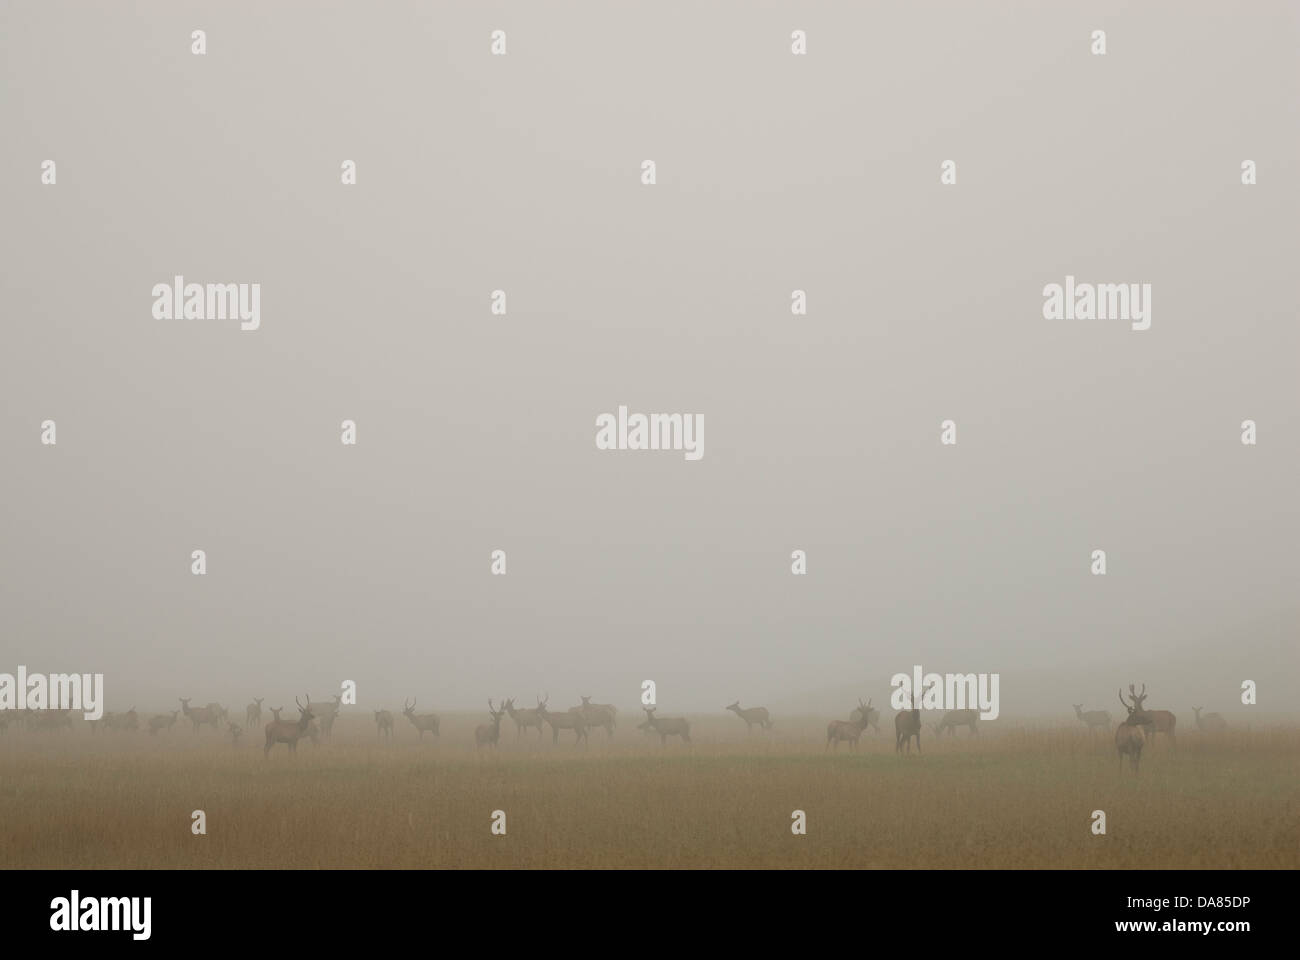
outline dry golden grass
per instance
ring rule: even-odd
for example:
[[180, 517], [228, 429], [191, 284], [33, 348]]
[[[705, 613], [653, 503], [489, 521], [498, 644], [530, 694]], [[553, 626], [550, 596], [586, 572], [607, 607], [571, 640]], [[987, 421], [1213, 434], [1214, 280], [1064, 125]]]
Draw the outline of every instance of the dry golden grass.
[[[645, 738], [626, 717], [611, 743], [597, 730], [586, 749], [573, 747], [571, 736], [517, 744], [511, 722], [503, 723], [501, 749], [478, 754], [470, 744], [479, 716], [445, 716], [441, 741], [420, 742], [402, 717], [392, 746], [378, 742], [367, 716], [340, 718], [332, 742], [317, 748], [304, 741], [295, 759], [280, 744], [265, 761], [256, 730], [236, 749], [224, 733], [193, 734], [179, 723], [169, 735], [96, 733], [0, 733], [0, 863], [9, 868], [485, 868], [497, 867], [1050, 868], [1296, 868], [1300, 858], [1300, 729], [1237, 731], [1215, 738], [1184, 731], [1175, 753], [1163, 741], [1145, 751], [1139, 777], [1120, 769], [1108, 736], [1073, 727], [1019, 726], [1003, 718], [972, 741], [964, 732], [938, 743], [926, 728], [923, 756], [895, 757], [891, 731], [864, 734], [859, 752], [824, 752], [824, 720], [784, 717], [773, 735], [746, 737], [742, 723], [728, 716], [695, 718], [692, 747]], [[789, 817], [796, 808], [808, 812], [809, 835], [792, 837]], [[495, 809], [507, 811], [508, 836], [492, 837], [488, 822]], [[1095, 838], [1089, 829], [1093, 809], [1106, 811], [1109, 835]], [[206, 810], [208, 835], [191, 835], [190, 813]]]

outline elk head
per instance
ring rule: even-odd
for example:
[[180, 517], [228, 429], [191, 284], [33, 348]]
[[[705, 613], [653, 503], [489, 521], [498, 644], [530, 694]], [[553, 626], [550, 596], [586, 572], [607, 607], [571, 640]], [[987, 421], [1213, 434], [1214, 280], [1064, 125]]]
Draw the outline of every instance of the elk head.
[[298, 707], [300, 711], [300, 722], [305, 724], [311, 721], [315, 716], [310, 707], [310, 697], [308, 697], [308, 705], [304, 706], [295, 697], [295, 703]]
[[1122, 691], [1118, 691], [1120, 701], [1127, 712], [1127, 719], [1123, 722], [1129, 726], [1146, 724], [1149, 719], [1142, 708], [1142, 701], [1146, 698], [1144, 685], [1142, 694], [1135, 693], [1134, 685], [1130, 684], [1130, 691], [1131, 703], [1125, 702]]
[[404, 701], [403, 714], [409, 717], [414, 717], [414, 709], [416, 701], [413, 699], [408, 702]]

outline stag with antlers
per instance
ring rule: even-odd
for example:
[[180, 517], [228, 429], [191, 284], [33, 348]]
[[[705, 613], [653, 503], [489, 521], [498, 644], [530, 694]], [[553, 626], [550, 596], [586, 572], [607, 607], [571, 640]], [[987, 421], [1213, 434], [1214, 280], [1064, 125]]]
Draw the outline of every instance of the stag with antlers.
[[557, 743], [560, 730], [573, 730], [575, 734], [575, 745], [588, 740], [587, 726], [583, 715], [576, 708], [561, 714], [552, 713], [546, 708], [549, 701], [549, 693], [539, 701], [538, 713], [542, 720], [551, 725], [553, 736], [553, 743]]
[[416, 701], [412, 699], [409, 703], [404, 703], [403, 714], [419, 732], [419, 737], [421, 741], [426, 730], [432, 733], [435, 737], [439, 737], [440, 717], [434, 713], [416, 714], [414, 710]]
[[1176, 717], [1172, 712], [1165, 710], [1149, 710], [1144, 707], [1144, 703], [1147, 697], [1145, 683], [1141, 694], [1134, 691], [1135, 684], [1130, 684], [1130, 697], [1137, 712], [1148, 718], [1144, 725], [1144, 730], [1147, 740], [1154, 744], [1155, 733], [1164, 733], [1168, 737], [1171, 747], [1176, 747], [1175, 731]]
[[[516, 725], [517, 741], [520, 737], [524, 728], [537, 727], [540, 741], [543, 734], [543, 720], [537, 708], [515, 708], [513, 697], [504, 701], [504, 708]], [[538, 696], [537, 701], [539, 708], [541, 705], [541, 700]]]
[[1122, 768], [1124, 757], [1128, 755], [1133, 773], [1138, 772], [1141, 753], [1147, 738], [1144, 732], [1150, 721], [1149, 716], [1142, 711], [1140, 701], [1136, 700], [1131, 704], [1125, 703], [1121, 688], [1118, 692], [1121, 704], [1126, 708], [1127, 718], [1116, 727], [1115, 741], [1118, 757]]
[[839, 741], [845, 741], [849, 742], [851, 749], [856, 751], [861, 735], [869, 723], [871, 700], [864, 704], [859, 697], [859, 705], [851, 716], [857, 718], [846, 721], [834, 720], [828, 723], [826, 749], [837, 749]]
[[476, 748], [480, 749], [484, 746], [498, 747], [501, 721], [506, 714], [505, 708], [499, 710], [493, 706], [492, 700], [488, 698], [489, 712], [492, 719], [491, 723], [476, 726], [475, 735]]
[[264, 757], [268, 757], [273, 745], [277, 743], [287, 743], [290, 754], [296, 754], [297, 741], [307, 734], [308, 729], [315, 716], [309, 707], [302, 705], [295, 697], [295, 703], [301, 712], [298, 721], [282, 721], [278, 719], [280, 708], [273, 711], [277, 719], [269, 723], [265, 728], [266, 738]]

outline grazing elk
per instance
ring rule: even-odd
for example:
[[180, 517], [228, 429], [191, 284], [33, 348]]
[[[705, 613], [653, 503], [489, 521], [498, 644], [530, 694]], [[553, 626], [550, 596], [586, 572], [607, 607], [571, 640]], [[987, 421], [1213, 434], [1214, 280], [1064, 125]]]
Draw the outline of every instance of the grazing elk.
[[865, 705], [859, 698], [859, 707], [850, 715], [857, 718], [846, 721], [834, 720], [828, 723], [826, 749], [837, 749], [839, 741], [846, 741], [850, 743], [851, 749], [856, 750], [860, 737], [869, 723], [870, 700]]
[[1172, 747], [1176, 747], [1175, 731], [1176, 717], [1172, 712], [1165, 710], [1149, 710], [1144, 707], [1144, 702], [1147, 697], [1145, 683], [1140, 694], [1135, 692], [1134, 685], [1130, 683], [1130, 697], [1137, 712], [1148, 718], [1144, 725], [1146, 737], [1153, 745], [1156, 733], [1165, 733]]
[[1084, 712], [1081, 704], [1072, 704], [1077, 718], [1086, 725], [1089, 730], [1100, 729], [1110, 730], [1113, 721], [1110, 712], [1102, 710]]
[[476, 748], [480, 749], [486, 745], [496, 748], [499, 742], [501, 720], [506, 714], [505, 709], [497, 710], [489, 697], [489, 712], [492, 718], [492, 723], [478, 725], [475, 730], [475, 738]]
[[607, 738], [612, 739], [613, 731], [616, 725], [616, 708], [609, 704], [594, 704], [590, 702], [590, 697], [581, 696], [582, 705], [572, 709], [581, 713], [587, 728], [602, 727], [606, 730]]
[[946, 731], [953, 736], [957, 727], [964, 726], [969, 728], [971, 735], [978, 734], [977, 723], [980, 717], [980, 711], [975, 709], [957, 709], [947, 711], [935, 728], [936, 739]]
[[551, 725], [553, 734], [553, 743], [558, 743], [558, 737], [561, 729], [572, 729], [575, 733], [575, 744], [588, 740], [587, 727], [584, 717], [578, 708], [559, 714], [548, 711], [549, 693], [539, 701], [537, 711], [542, 720]]
[[418, 714], [414, 713], [415, 700], [413, 699], [408, 703], [404, 705], [403, 713], [419, 732], [419, 737], [421, 741], [426, 730], [432, 733], [435, 737], [439, 736], [440, 717], [434, 713]]
[[382, 710], [374, 711], [374, 716], [377, 728], [379, 738], [382, 739], [386, 736], [391, 741], [393, 735], [394, 721], [392, 711], [386, 710]]
[[1144, 730], [1149, 720], [1148, 715], [1141, 710], [1140, 702], [1134, 701], [1133, 705], [1124, 702], [1122, 690], [1119, 690], [1119, 697], [1127, 712], [1127, 718], [1116, 728], [1115, 741], [1118, 757], [1122, 768], [1124, 757], [1128, 755], [1134, 774], [1138, 772], [1141, 753], [1146, 741]]
[[668, 736], [679, 735], [683, 743], [690, 743], [690, 725], [688, 720], [684, 718], [670, 718], [666, 719], [655, 717], [655, 707], [643, 707], [648, 719], [639, 728], [652, 730], [661, 736], [661, 745], [666, 745]]
[[260, 709], [265, 698], [254, 698], [253, 702], [247, 705], [246, 710], [246, 723], [250, 726], [257, 723], [260, 723], [262, 714]]
[[[517, 741], [521, 735], [523, 729], [535, 726], [538, 730], [540, 740], [543, 734], [543, 720], [537, 708], [529, 708], [515, 709], [513, 697], [505, 701], [504, 708], [516, 725]], [[541, 703], [540, 697], [538, 699], [539, 708]]]
[[752, 728], [755, 724], [759, 725], [761, 730], [765, 731], [771, 729], [772, 723], [768, 710], [764, 707], [748, 708], [740, 708], [739, 700], [724, 708], [733, 712], [746, 723], [748, 733], [752, 733]]
[[1202, 707], [1193, 707], [1195, 718], [1199, 731], [1210, 733], [1219, 733], [1227, 730], [1227, 722], [1221, 714], [1214, 712], [1201, 716]]
[[156, 715], [148, 721], [148, 732], [152, 735], [156, 735], [160, 730], [165, 729], [169, 731], [176, 721], [180, 711], [171, 711], [170, 714], [164, 714]]
[[193, 732], [197, 734], [202, 724], [209, 724], [216, 730], [220, 719], [219, 705], [215, 705], [219, 709], [213, 710], [214, 704], [199, 708], [190, 708], [190, 698], [179, 698], [183, 714], [192, 721]]
[[295, 702], [301, 713], [297, 722], [278, 720], [279, 709], [272, 711], [278, 717], [266, 726], [266, 741], [264, 749], [264, 757], [268, 757], [273, 745], [277, 743], [287, 743], [290, 754], [296, 754], [296, 744], [306, 734], [314, 716], [309, 707], [303, 706], [295, 697]]

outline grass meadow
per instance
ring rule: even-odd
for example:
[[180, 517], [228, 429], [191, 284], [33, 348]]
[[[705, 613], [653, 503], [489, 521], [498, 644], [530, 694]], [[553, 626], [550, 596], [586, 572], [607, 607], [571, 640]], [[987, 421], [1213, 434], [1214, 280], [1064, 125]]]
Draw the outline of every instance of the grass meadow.
[[[517, 741], [511, 721], [503, 722], [500, 748], [475, 751], [472, 730], [485, 716], [445, 714], [440, 738], [421, 741], [400, 714], [393, 743], [380, 743], [369, 715], [343, 714], [328, 743], [302, 742], [295, 758], [281, 744], [264, 760], [261, 730], [251, 731], [234, 747], [225, 731], [193, 733], [183, 718], [170, 733], [91, 732], [82, 720], [71, 733], [9, 729], [0, 735], [0, 862], [6, 868], [1274, 868], [1300, 867], [1300, 728], [1278, 726], [1213, 735], [1184, 730], [1174, 751], [1162, 740], [1146, 748], [1138, 776], [1118, 763], [1110, 736], [1070, 725], [991, 722], [974, 738], [964, 731], [937, 742], [927, 726], [921, 755], [895, 756], [890, 716], [863, 735], [858, 751], [825, 751], [825, 719], [782, 717], [772, 733], [751, 735], [730, 715], [692, 717], [693, 745], [644, 736], [626, 716], [612, 739], [594, 730], [586, 747], [575, 747], [571, 733]], [[489, 828], [493, 810], [506, 811], [507, 835], [493, 837]], [[808, 835], [793, 836], [790, 816], [797, 809], [807, 812]], [[191, 812], [206, 811], [207, 835], [191, 834]], [[1106, 812], [1106, 836], [1091, 833], [1092, 811]]]

